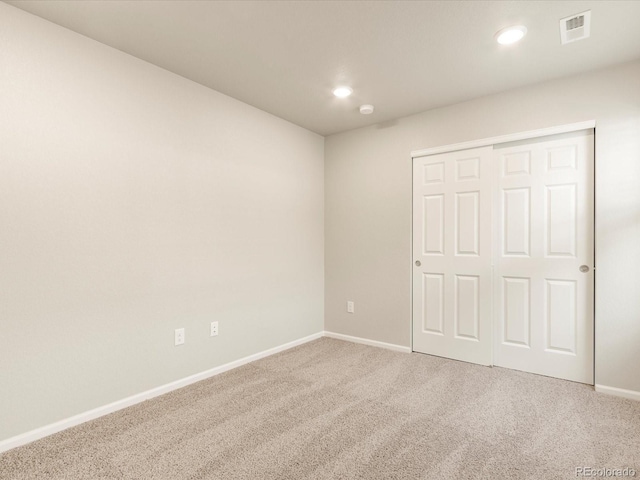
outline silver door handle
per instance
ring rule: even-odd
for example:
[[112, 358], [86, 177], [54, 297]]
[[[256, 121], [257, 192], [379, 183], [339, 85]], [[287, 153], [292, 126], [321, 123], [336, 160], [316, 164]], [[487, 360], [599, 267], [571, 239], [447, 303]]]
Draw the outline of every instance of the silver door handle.
[[586, 265], [581, 265], [579, 268], [580, 272], [585, 273], [589, 272], [589, 267]]

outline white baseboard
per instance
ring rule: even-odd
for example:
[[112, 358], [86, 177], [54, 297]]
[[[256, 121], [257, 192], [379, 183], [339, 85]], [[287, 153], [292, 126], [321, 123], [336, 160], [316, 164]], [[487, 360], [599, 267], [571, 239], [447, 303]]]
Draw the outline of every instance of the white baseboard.
[[0, 442], [0, 453], [7, 451], [64, 430], [125, 408], [194, 383], [214, 376], [249, 363], [320, 338], [325, 335], [323, 331], [228, 363], [184, 378], [146, 391], [85, 412], [4, 440]]
[[[411, 354], [412, 348], [398, 345], [326, 331], [323, 331], [243, 358], [143, 392], [85, 412], [4, 440], [0, 442], [0, 453], [7, 451], [53, 434], [139, 403], [144, 401], [217, 375], [241, 366], [323, 337], [327, 337]], [[640, 401], [640, 392], [601, 385], [595, 385], [596, 392], [607, 394], [630, 399]]]
[[601, 385], [595, 384], [595, 391], [598, 392], [610, 395], [621, 397], [638, 401], [640, 401], [640, 392], [638, 391], [628, 390], [615, 387]]
[[371, 346], [378, 347], [400, 352], [407, 353], [411, 353], [411, 348], [394, 344], [387, 343], [368, 339], [364, 338], [351, 336], [327, 331], [325, 331], [323, 336], [327, 337], [342, 340]]

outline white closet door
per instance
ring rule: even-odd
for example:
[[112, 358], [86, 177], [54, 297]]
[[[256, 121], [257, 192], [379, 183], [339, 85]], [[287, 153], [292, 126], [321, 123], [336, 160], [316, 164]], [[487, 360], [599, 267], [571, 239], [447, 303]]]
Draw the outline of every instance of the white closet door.
[[593, 130], [530, 141], [496, 146], [494, 154], [495, 190], [494, 199], [496, 224], [495, 229], [494, 317], [496, 321], [494, 365], [586, 383], [593, 384], [593, 309], [594, 265]]
[[413, 187], [413, 348], [416, 351], [490, 366], [492, 341], [491, 322], [491, 178], [492, 146], [418, 158], [414, 160]]

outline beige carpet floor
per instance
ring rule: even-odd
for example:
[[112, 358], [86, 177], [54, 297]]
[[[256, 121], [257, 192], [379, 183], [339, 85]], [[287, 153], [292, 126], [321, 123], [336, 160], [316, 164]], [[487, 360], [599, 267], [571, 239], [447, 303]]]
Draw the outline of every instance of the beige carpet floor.
[[640, 478], [640, 403], [595, 393], [593, 387], [499, 368], [488, 368], [420, 354], [405, 354], [323, 338], [49, 437], [0, 455], [0, 479], [459, 479], [576, 479], [575, 467], [613, 468], [635, 467]]

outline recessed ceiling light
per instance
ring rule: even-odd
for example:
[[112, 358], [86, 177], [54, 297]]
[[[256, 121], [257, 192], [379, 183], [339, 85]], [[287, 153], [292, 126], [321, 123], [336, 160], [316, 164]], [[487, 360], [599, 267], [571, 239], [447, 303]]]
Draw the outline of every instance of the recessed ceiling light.
[[523, 38], [527, 32], [527, 27], [520, 25], [505, 28], [501, 30], [496, 33], [495, 37], [498, 43], [504, 45], [508, 45], [517, 42]]
[[334, 89], [333, 92], [334, 95], [339, 98], [345, 98], [351, 95], [353, 92], [352, 88], [351, 88], [347, 86], [341, 86]]

